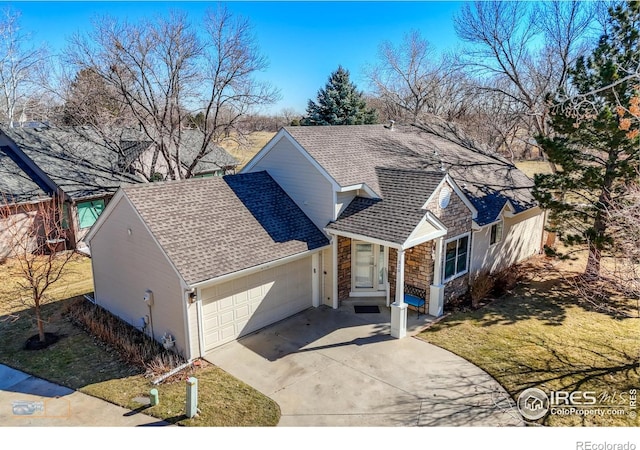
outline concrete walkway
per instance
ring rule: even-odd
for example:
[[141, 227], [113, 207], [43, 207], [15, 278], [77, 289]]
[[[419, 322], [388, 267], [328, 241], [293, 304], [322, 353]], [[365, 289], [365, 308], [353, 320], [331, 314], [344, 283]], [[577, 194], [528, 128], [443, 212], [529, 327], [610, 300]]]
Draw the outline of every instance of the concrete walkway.
[[451, 353], [413, 337], [397, 340], [389, 337], [389, 326], [383, 307], [381, 314], [355, 314], [345, 309], [337, 310], [322, 307], [306, 311], [261, 331], [215, 349], [206, 355], [206, 359], [275, 400], [281, 407], [281, 426], [505, 426], [522, 425], [523, 421], [510, 397], [492, 377], [469, 362]]
[[0, 364], [0, 426], [18, 427], [23, 426], [79, 426], [86, 427], [107, 426], [111, 427], [136, 426], [169, 425], [161, 420], [140, 413], [136, 413], [74, 390], [52, 383]]

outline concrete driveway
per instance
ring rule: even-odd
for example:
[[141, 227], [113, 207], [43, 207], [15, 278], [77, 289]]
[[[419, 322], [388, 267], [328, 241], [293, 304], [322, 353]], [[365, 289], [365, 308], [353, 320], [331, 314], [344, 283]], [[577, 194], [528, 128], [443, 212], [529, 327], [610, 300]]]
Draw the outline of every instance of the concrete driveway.
[[44, 380], [0, 364], [0, 426], [18, 427], [23, 426], [39, 427], [58, 426], [79, 426], [84, 427], [107, 426], [112, 427], [162, 425], [170, 425], [165, 422], [155, 418], [119, 407], [102, 400]]
[[338, 310], [323, 307], [307, 310], [291, 318], [236, 341], [217, 348], [206, 355], [206, 359], [275, 400], [280, 405], [282, 414], [279, 426], [495, 426], [522, 425], [522, 419], [509, 396], [493, 378], [469, 362], [451, 353], [413, 337], [398, 340], [390, 338], [387, 309], [383, 307], [381, 314], [354, 314], [352, 305]]

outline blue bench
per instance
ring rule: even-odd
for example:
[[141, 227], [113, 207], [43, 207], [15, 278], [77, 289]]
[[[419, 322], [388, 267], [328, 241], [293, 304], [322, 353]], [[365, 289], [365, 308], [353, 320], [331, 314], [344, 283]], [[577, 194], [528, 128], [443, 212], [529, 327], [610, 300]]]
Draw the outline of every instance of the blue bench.
[[422, 308], [423, 314], [426, 314], [426, 292], [425, 290], [412, 285], [405, 284], [404, 289], [404, 302], [409, 305], [416, 309], [419, 317]]

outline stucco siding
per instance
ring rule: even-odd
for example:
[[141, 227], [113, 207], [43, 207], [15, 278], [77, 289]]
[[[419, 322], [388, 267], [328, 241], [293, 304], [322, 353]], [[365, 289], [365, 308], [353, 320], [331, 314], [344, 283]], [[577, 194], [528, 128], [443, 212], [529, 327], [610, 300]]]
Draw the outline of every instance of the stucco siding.
[[[155, 339], [160, 340], [165, 333], [169, 333], [175, 337], [177, 350], [189, 357], [185, 334], [185, 322], [183, 306], [184, 294], [179, 277], [138, 216], [126, 197], [121, 197], [111, 212], [109, 219], [105, 221], [90, 241], [94, 279], [96, 303], [139, 329], [142, 324], [142, 318], [149, 316], [148, 335], [152, 326]], [[150, 309], [143, 299], [146, 289], [153, 292], [153, 305]]]
[[301, 154], [287, 138], [283, 137], [251, 168], [251, 172], [266, 170], [270, 175], [294, 201], [319, 229], [323, 229], [334, 217], [335, 213], [332, 186], [330, 182], [319, 172], [307, 158]]
[[19, 243], [23, 244], [28, 243], [23, 240], [28, 237], [29, 241], [27, 247], [31, 250], [35, 250], [37, 244], [33, 230], [38, 212], [37, 205], [31, 204], [22, 205], [8, 206], [13, 214], [0, 218], [0, 262], [6, 257], [12, 255], [14, 251], [19, 253], [19, 248], [15, 246]]
[[539, 252], [542, 238], [544, 219], [544, 212], [536, 207], [513, 217], [504, 219], [503, 235], [501, 240], [493, 245], [490, 245], [490, 235], [491, 225], [485, 226], [480, 230], [473, 233], [471, 272], [476, 273], [483, 270], [493, 272], [524, 260]]

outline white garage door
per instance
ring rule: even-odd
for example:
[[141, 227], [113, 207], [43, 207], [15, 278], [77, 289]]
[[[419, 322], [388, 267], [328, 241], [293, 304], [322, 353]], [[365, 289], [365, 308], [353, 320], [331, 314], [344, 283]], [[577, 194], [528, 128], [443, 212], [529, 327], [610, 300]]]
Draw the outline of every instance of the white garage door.
[[201, 295], [203, 305], [203, 316], [204, 346], [206, 351], [273, 323], [312, 306], [312, 259], [309, 257], [204, 289]]

